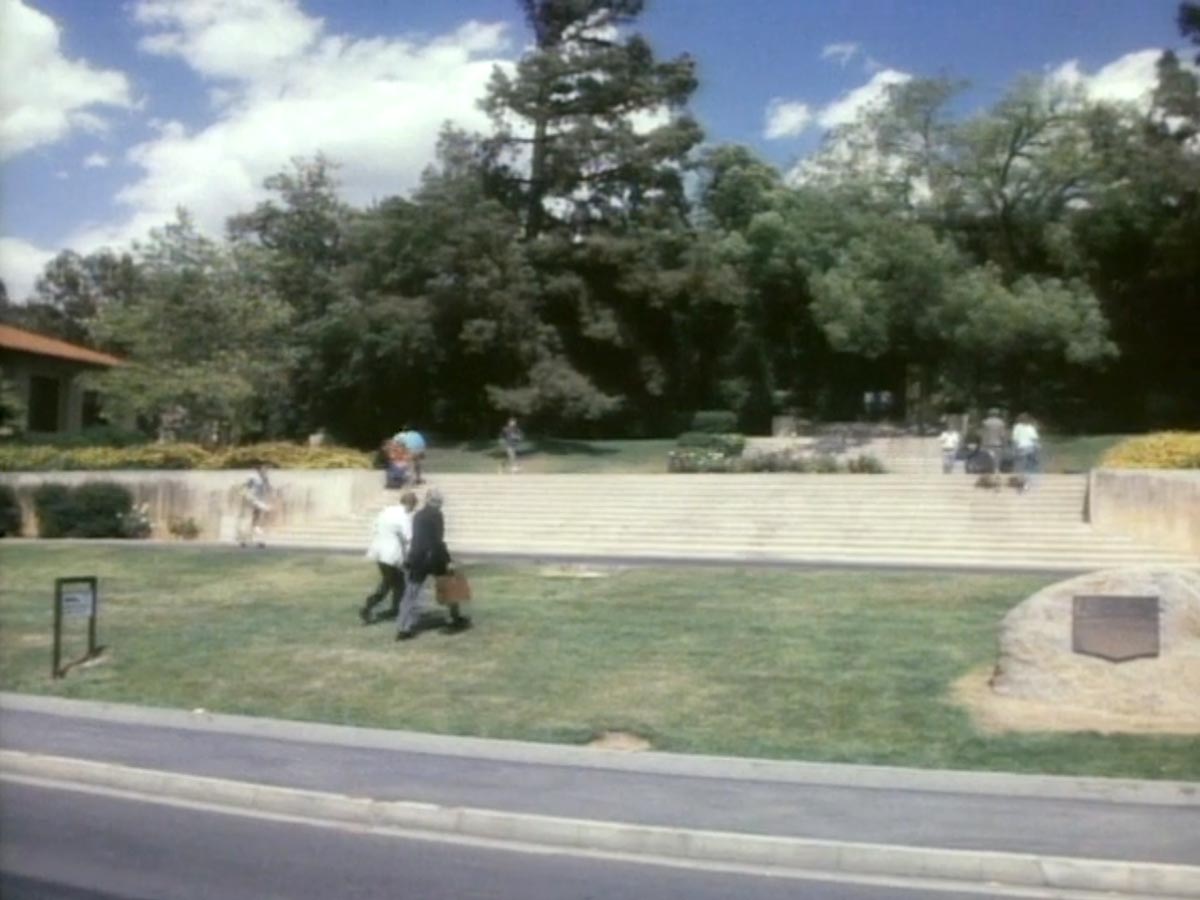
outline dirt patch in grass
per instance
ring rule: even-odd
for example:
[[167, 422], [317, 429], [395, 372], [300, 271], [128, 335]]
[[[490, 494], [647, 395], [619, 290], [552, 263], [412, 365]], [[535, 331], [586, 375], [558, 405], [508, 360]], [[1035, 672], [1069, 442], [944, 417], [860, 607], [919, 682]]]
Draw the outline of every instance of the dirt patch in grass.
[[587, 746], [592, 748], [624, 752], [644, 752], [652, 749], [652, 745], [648, 740], [632, 733], [620, 731], [607, 731], [602, 733], [589, 742]]
[[620, 573], [617, 568], [600, 568], [579, 564], [545, 565], [538, 570], [538, 574], [541, 578], [556, 579], [590, 579], [607, 578]]
[[968, 710], [975, 726], [986, 734], [999, 734], [1011, 732], [1093, 732], [1101, 734], [1162, 734], [1191, 735], [1200, 734], [1200, 705], [1194, 716], [1152, 717], [1107, 710], [1087, 709], [1071, 709], [1063, 704], [1000, 696], [990, 686], [991, 666], [985, 666], [974, 669], [954, 683], [952, 691], [955, 702]]

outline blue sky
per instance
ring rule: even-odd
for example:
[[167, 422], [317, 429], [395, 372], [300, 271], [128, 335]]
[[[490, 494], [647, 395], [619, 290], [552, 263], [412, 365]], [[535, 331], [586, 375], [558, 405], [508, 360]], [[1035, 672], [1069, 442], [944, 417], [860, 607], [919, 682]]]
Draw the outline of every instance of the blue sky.
[[[323, 150], [340, 163], [346, 199], [358, 203], [409, 190], [430, 158], [438, 126], [449, 117], [473, 129], [486, 126], [475, 105], [493, 66], [514, 60], [528, 41], [514, 0], [0, 0], [0, 274], [14, 297], [23, 298], [44, 262], [58, 249], [126, 245], [185, 205], [204, 228], [217, 235], [226, 216], [256, 203], [264, 177], [286, 166], [289, 159]], [[1134, 100], [1150, 86], [1157, 50], [1183, 46], [1175, 27], [1176, 0], [650, 0], [640, 27], [662, 56], [689, 51], [698, 61], [701, 85], [692, 107], [712, 142], [744, 142], [785, 168], [812, 151], [828, 128], [848, 120], [898, 79], [947, 73], [973, 84], [961, 101], [964, 113], [993, 103], [1020, 73], [1049, 73], [1078, 82], [1098, 97]]]

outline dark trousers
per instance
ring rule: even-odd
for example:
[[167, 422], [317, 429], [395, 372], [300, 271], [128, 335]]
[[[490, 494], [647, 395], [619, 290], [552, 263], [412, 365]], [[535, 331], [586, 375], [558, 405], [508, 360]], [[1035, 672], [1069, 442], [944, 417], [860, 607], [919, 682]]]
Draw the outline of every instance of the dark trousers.
[[376, 589], [367, 596], [364, 605], [364, 612], [369, 615], [372, 609], [390, 592], [391, 600], [389, 609], [385, 615], [391, 618], [395, 618], [399, 612], [401, 600], [405, 590], [405, 575], [401, 568], [379, 562], [380, 581]]

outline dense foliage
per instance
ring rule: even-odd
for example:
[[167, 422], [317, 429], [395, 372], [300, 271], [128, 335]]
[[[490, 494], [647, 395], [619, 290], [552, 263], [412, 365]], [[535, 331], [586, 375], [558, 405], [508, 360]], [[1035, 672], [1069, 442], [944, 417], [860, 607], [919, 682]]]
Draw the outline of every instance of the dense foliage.
[[121, 470], [245, 469], [264, 464], [273, 468], [304, 469], [371, 468], [374, 463], [373, 455], [348, 448], [334, 446], [312, 447], [281, 442], [272, 442], [211, 449], [190, 443], [150, 444], [127, 447], [82, 447], [47, 445], [0, 445], [0, 471], [31, 471], [74, 470], [80, 471]]
[[[231, 220], [222, 243], [198, 235], [185, 214], [126, 253], [62, 254], [47, 267], [32, 306], [4, 306], [7, 318], [125, 355], [131, 363], [102, 378], [112, 417], [204, 444], [298, 438], [322, 427], [339, 440], [365, 448], [407, 422], [445, 434], [493, 434], [509, 414], [531, 428], [631, 436], [678, 433], [696, 410], [729, 410], [737, 421], [718, 430], [763, 431], [774, 412], [820, 420], [860, 418], [866, 393], [892, 400], [887, 416], [929, 421], [940, 412], [998, 404], [1057, 426], [1126, 431], [1200, 424], [1200, 117], [1200, 92], [1194, 67], [1165, 51], [1154, 95], [1142, 104], [1102, 103], [1053, 77], [1020, 80], [992, 106], [962, 117], [951, 113], [963, 85], [942, 77], [892, 85], [886, 102], [832, 133], [819, 153], [785, 174], [738, 145], [706, 147], [687, 105], [699, 82], [692, 58], [660, 59], [635, 29], [644, 0], [520, 0], [533, 40], [518, 66], [495, 73], [483, 105], [493, 124], [483, 136], [445, 129], [436, 160], [414, 192], [356, 210], [338, 198], [335, 162], [303, 159], [265, 182], [271, 198]], [[1198, 5], [1184, 2], [1178, 20], [1184, 36], [1200, 41]]]

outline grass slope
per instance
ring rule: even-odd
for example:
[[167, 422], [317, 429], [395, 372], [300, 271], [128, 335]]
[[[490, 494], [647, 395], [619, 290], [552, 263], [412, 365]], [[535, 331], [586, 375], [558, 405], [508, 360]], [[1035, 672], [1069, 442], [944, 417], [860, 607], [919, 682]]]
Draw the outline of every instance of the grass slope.
[[[1047, 582], [1031, 576], [891, 574], [743, 569], [630, 569], [596, 579], [546, 577], [532, 566], [475, 566], [476, 628], [458, 636], [427, 632], [411, 643], [395, 644], [389, 627], [361, 627], [354, 609], [373, 582], [373, 568], [357, 557], [136, 546], [95, 548], [41, 544], [0, 546], [0, 686], [7, 690], [431, 732], [577, 743], [606, 730], [632, 730], [669, 751], [916, 766], [1200, 780], [1200, 739], [1177, 737], [1109, 737], [1092, 734], [984, 735], [975, 730], [966, 714], [947, 700], [950, 684], [968, 670], [994, 660], [997, 624], [1007, 609]], [[100, 640], [110, 648], [105, 661], [55, 682], [49, 679], [52, 583], [55, 576], [88, 574], [102, 578]], [[82, 623], [74, 622], [69, 654], [82, 648]]]

